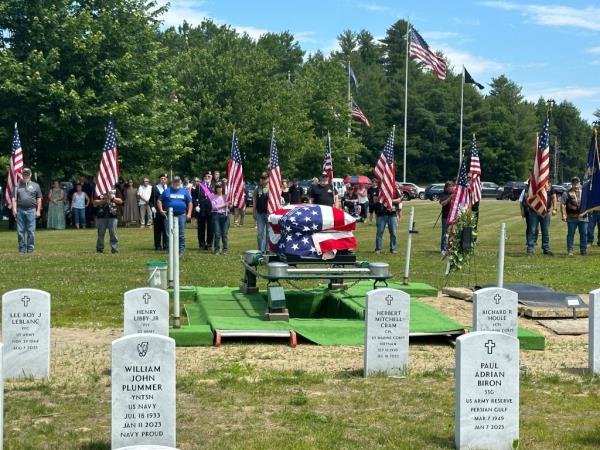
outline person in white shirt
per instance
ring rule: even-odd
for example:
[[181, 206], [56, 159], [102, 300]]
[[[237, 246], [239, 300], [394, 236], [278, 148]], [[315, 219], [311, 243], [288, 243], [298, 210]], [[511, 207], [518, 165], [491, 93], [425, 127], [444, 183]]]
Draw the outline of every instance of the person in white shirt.
[[149, 203], [152, 192], [152, 187], [149, 183], [149, 179], [144, 177], [143, 184], [139, 186], [137, 193], [138, 204], [139, 208], [140, 224], [140, 228], [148, 227], [152, 226], [152, 211]]

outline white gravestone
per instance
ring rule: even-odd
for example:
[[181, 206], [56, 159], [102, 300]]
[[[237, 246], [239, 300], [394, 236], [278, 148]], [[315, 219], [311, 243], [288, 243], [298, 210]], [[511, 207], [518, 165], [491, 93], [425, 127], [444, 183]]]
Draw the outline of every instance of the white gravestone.
[[404, 292], [396, 289], [383, 288], [369, 291], [366, 295], [365, 320], [364, 374], [368, 376], [374, 373], [384, 373], [391, 376], [404, 376], [408, 366], [410, 309], [410, 296]]
[[517, 338], [518, 330], [518, 295], [516, 292], [497, 287], [491, 287], [475, 291], [473, 295], [473, 331], [494, 331], [504, 333]]
[[39, 378], [49, 378], [50, 358], [50, 294], [44, 291], [33, 289], [20, 289], [5, 293], [2, 297], [2, 333], [4, 348], [4, 357], [3, 366], [5, 379], [30, 377]]
[[589, 292], [589, 332], [588, 336], [589, 342], [589, 368], [592, 374], [600, 375], [600, 289]]
[[167, 291], [154, 288], [145, 287], [128, 291], [124, 293], [124, 335], [143, 333], [156, 334], [165, 336], [169, 336], [169, 295]]
[[513, 443], [519, 439], [519, 343], [518, 339], [503, 333], [483, 331], [470, 333], [459, 337], [456, 341], [456, 393], [455, 440], [457, 449], [513, 450]]
[[2, 357], [3, 355], [3, 345], [4, 344], [0, 343], [0, 450], [2, 450], [3, 446], [3, 414], [4, 410], [3, 408], [4, 386], [4, 379], [2, 375], [3, 367]]
[[175, 341], [171, 338], [153, 334], [133, 334], [113, 341], [112, 346], [112, 448], [140, 445], [159, 445], [176, 447], [176, 386]]

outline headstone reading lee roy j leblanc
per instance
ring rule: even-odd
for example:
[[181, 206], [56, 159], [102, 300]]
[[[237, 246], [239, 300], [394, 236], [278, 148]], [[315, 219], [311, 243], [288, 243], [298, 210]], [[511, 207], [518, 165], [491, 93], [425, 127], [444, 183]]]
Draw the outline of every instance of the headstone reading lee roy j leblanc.
[[139, 333], [157, 334], [167, 336], [169, 335], [169, 296], [168, 291], [147, 287], [127, 291], [124, 295], [124, 335]]
[[112, 346], [112, 448], [139, 445], [160, 445], [174, 447], [176, 442], [176, 392], [175, 341], [171, 338], [154, 334], [133, 334], [113, 341]]
[[456, 339], [456, 390], [455, 433], [456, 449], [469, 449], [504, 450], [513, 449], [513, 443], [519, 439], [519, 340], [502, 332], [472, 332]]
[[383, 288], [369, 291], [366, 295], [365, 320], [364, 374], [366, 376], [375, 373], [384, 373], [391, 376], [404, 376], [408, 366], [410, 303], [410, 296], [404, 292], [396, 289]]
[[504, 333], [517, 338], [518, 330], [518, 293], [499, 287], [490, 287], [475, 291], [473, 295], [473, 331], [494, 331]]
[[589, 342], [589, 368], [592, 374], [600, 375], [600, 289], [597, 289], [589, 293], [589, 336], [588, 334]]
[[5, 293], [2, 297], [2, 333], [4, 348], [4, 355], [3, 366], [5, 379], [30, 377], [39, 378], [49, 378], [50, 356], [50, 308], [51, 298], [50, 294], [44, 291], [33, 289], [20, 289]]

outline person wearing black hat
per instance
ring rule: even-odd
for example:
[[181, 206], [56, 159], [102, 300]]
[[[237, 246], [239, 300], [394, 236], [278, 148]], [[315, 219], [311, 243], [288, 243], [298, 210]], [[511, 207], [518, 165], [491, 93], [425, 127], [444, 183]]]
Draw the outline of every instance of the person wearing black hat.
[[194, 206], [195, 213], [197, 221], [197, 237], [200, 250], [211, 250], [214, 238], [211, 197], [213, 193], [212, 182], [212, 176], [209, 171], [204, 175], [204, 179], [194, 187], [191, 194]]
[[333, 206], [337, 206], [337, 193], [331, 184], [328, 183], [328, 176], [326, 173], [322, 173], [319, 179], [318, 184], [312, 186], [309, 193], [309, 203], [314, 204], [335, 207]]
[[168, 247], [168, 241], [166, 231], [166, 222], [164, 217], [157, 213], [157, 202], [164, 191], [167, 187], [167, 181], [168, 179], [167, 174], [160, 174], [159, 181], [152, 189], [151, 195], [148, 203], [151, 208], [153, 220], [154, 246], [156, 250], [166, 250]]
[[22, 179], [13, 191], [12, 200], [12, 210], [13, 216], [16, 220], [19, 251], [21, 253], [32, 253], [34, 249], [34, 245], [36, 224], [36, 219], [41, 216], [42, 196], [40, 186], [35, 182], [31, 180], [31, 170], [25, 167], [22, 171]]
[[571, 181], [571, 189], [563, 194], [561, 208], [562, 220], [567, 223], [567, 251], [569, 256], [573, 256], [575, 231], [579, 229], [580, 247], [580, 255], [587, 255], [587, 228], [588, 220], [587, 216], [581, 216], [581, 183], [579, 177], [573, 177]]

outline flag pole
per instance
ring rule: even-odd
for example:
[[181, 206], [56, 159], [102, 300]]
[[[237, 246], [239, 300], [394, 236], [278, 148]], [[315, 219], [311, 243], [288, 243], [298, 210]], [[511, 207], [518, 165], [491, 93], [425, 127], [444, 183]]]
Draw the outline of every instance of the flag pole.
[[407, 20], [406, 45], [406, 52], [405, 75], [405, 80], [404, 103], [404, 131], [403, 154], [403, 182], [406, 183], [406, 175], [407, 153], [407, 104], [408, 76], [409, 54], [409, 48], [410, 24]]
[[348, 132], [348, 138], [352, 137], [351, 136], [352, 111], [352, 104], [351, 89], [350, 72], [351, 68], [350, 65], [350, 61], [348, 58], [348, 96], [349, 116], [348, 129], [347, 134]]
[[460, 116], [460, 121], [459, 144], [459, 166], [462, 162], [463, 154], [463, 122], [464, 100], [464, 95], [465, 73], [465, 68], [463, 64], [461, 90]]

